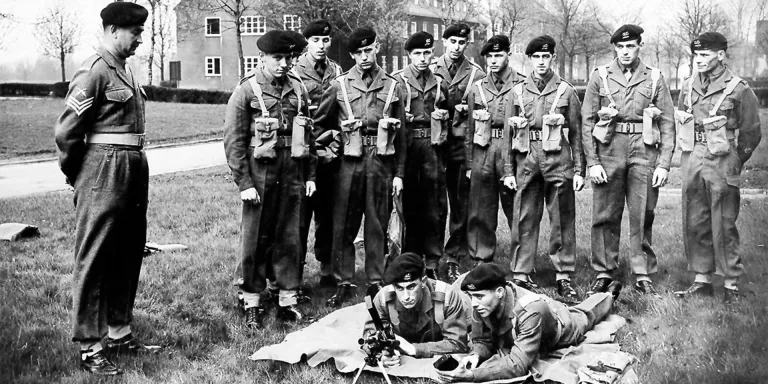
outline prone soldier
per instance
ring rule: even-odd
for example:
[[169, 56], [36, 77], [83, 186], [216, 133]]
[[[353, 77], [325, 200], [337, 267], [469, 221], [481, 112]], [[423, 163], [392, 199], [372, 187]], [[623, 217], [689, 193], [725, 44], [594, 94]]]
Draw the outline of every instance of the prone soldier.
[[403, 250], [421, 255], [426, 258], [426, 275], [436, 281], [439, 262], [443, 254], [446, 218], [447, 214], [445, 175], [445, 147], [450, 122], [446, 99], [447, 90], [445, 81], [430, 70], [429, 65], [433, 55], [434, 39], [431, 34], [421, 31], [410, 36], [403, 47], [408, 52], [411, 62], [409, 66], [392, 74], [399, 82], [401, 87], [405, 92], [406, 135], [408, 139], [403, 198], [403, 209], [405, 213], [405, 225], [406, 229]]
[[467, 127], [465, 138], [467, 149], [467, 170], [466, 177], [470, 179], [470, 196], [468, 214], [468, 239], [469, 253], [474, 263], [493, 261], [496, 245], [496, 235], [499, 201], [511, 227], [513, 227], [513, 202], [516, 185], [514, 173], [514, 160], [511, 156], [510, 131], [506, 117], [508, 106], [514, 94], [512, 90], [515, 85], [523, 80], [522, 76], [509, 66], [510, 41], [505, 35], [497, 35], [490, 38], [481, 49], [481, 55], [485, 56], [490, 72], [488, 76], [473, 83], [468, 100], [468, 113], [472, 119]]
[[584, 187], [584, 162], [581, 144], [581, 104], [573, 87], [555, 74], [551, 67], [556, 58], [555, 49], [556, 43], [552, 37], [545, 35], [530, 40], [525, 52], [533, 64], [533, 71], [524, 82], [515, 87], [514, 102], [508, 105], [514, 110], [510, 115], [517, 116], [512, 122], [517, 124], [512, 146], [513, 153], [516, 158], [516, 179], [518, 187], [514, 202], [515, 224], [512, 228], [512, 255], [510, 264], [514, 283], [529, 290], [537, 287], [530, 279], [538, 249], [539, 228], [545, 201], [548, 209], [551, 229], [550, 236], [549, 254], [556, 271], [557, 293], [570, 301], [578, 299], [577, 291], [571, 286], [570, 275], [575, 269], [576, 238], [575, 233], [575, 192]]
[[444, 248], [447, 260], [447, 282], [453, 282], [459, 277], [459, 260], [469, 254], [467, 240], [467, 216], [470, 182], [465, 176], [468, 170], [467, 163], [465, 137], [467, 125], [473, 123], [469, 117], [467, 105], [469, 94], [475, 82], [486, 76], [480, 66], [467, 58], [464, 53], [468, 46], [471, 29], [467, 24], [459, 23], [447, 27], [442, 35], [445, 52], [437, 61], [433, 72], [444, 79], [448, 88], [446, 99], [451, 128], [448, 132], [444, 158], [446, 167], [445, 178], [449, 207], [449, 236]]
[[343, 153], [339, 157], [339, 167], [335, 182], [333, 205], [333, 234], [331, 258], [333, 273], [337, 283], [337, 291], [327, 302], [328, 306], [339, 306], [353, 295], [353, 281], [355, 269], [355, 248], [353, 242], [359, 230], [364, 215], [365, 271], [370, 284], [382, 285], [386, 250], [386, 232], [392, 208], [392, 195], [399, 195], [402, 190], [406, 152], [405, 124], [401, 89], [395, 78], [385, 73], [375, 62], [379, 47], [375, 31], [369, 28], [358, 28], [350, 34], [348, 44], [349, 51], [356, 64], [353, 68], [335, 79], [324, 93], [319, 107], [314, 116], [318, 132], [324, 132], [341, 127], [344, 141]]
[[437, 371], [439, 378], [444, 382], [482, 382], [519, 377], [528, 373], [535, 359], [557, 349], [575, 345], [583, 341], [584, 335], [609, 314], [622, 286], [619, 282], [612, 282], [605, 293], [595, 293], [574, 307], [568, 307], [545, 296], [532, 293], [506, 281], [502, 268], [494, 264], [481, 264], [464, 276], [460, 288], [467, 293], [471, 299], [470, 352], [453, 371]]
[[297, 306], [297, 291], [300, 282], [301, 252], [299, 215], [305, 196], [311, 196], [315, 190], [314, 175], [316, 156], [314, 149], [311, 121], [308, 117], [308, 97], [298, 81], [287, 76], [296, 42], [288, 32], [274, 30], [268, 32], [257, 40], [262, 66], [245, 75], [231, 96], [226, 109], [224, 144], [226, 156], [242, 201], [242, 289], [245, 309], [246, 325], [252, 328], [262, 328], [263, 311], [259, 294], [267, 288], [268, 271], [273, 271], [279, 291], [277, 319], [284, 321], [298, 321], [306, 317]]
[[736, 221], [739, 213], [740, 195], [739, 187], [741, 169], [761, 140], [758, 99], [746, 82], [734, 74], [724, 63], [728, 43], [726, 37], [717, 32], [706, 32], [694, 39], [690, 46], [698, 72], [685, 82], [680, 94], [676, 116], [678, 142], [682, 151], [681, 172], [683, 177], [682, 190], [684, 245], [689, 267], [695, 274], [694, 282], [688, 289], [674, 293], [680, 297], [699, 295], [713, 296], [712, 273], [725, 276], [725, 302], [737, 299], [739, 278], [745, 271], [739, 255], [739, 235]]
[[592, 268], [599, 273], [588, 292], [603, 292], [610, 283], [618, 265], [621, 224], [625, 198], [629, 211], [630, 241], [629, 263], [636, 279], [635, 289], [644, 294], [658, 295], [649, 276], [657, 272], [657, 258], [652, 246], [652, 229], [658, 197], [658, 189], [666, 183], [675, 143], [674, 112], [669, 90], [659, 70], [646, 66], [638, 56], [642, 46], [642, 27], [630, 24], [619, 27], [610, 38], [618, 57], [608, 65], [600, 66], [591, 74], [582, 108], [583, 124], [582, 130], [583, 146], [593, 190], [593, 219], [591, 239]]
[[[142, 42], [141, 35], [149, 12], [143, 7], [133, 3], [111, 3], [101, 11], [103, 38], [96, 54], [87, 59], [72, 78], [66, 100], [67, 107], [55, 125], [55, 139], [59, 152], [59, 165], [69, 184], [73, 186], [76, 223], [72, 340], [80, 344], [80, 369], [99, 375], [117, 375], [123, 373], [104, 353], [157, 351], [160, 347], [143, 345], [134, 337], [130, 327], [146, 241], [148, 192], [148, 163], [143, 149], [145, 129], [145, 107], [146, 95], [126, 62]], [[100, 340], [106, 336], [105, 346]]]

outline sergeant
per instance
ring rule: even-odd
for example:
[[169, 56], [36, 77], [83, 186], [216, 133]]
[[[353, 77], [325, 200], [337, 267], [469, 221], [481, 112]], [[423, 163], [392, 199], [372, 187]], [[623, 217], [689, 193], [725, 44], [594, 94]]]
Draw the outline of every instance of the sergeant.
[[583, 341], [584, 335], [609, 314], [622, 286], [619, 282], [612, 282], [605, 293], [595, 293], [576, 306], [568, 307], [545, 296], [535, 294], [506, 281], [504, 273], [500, 266], [493, 264], [484, 264], [476, 267], [463, 278], [460, 288], [470, 296], [472, 308], [469, 354], [459, 362], [459, 367], [452, 371], [436, 371], [443, 382], [484, 382], [493, 380], [514, 378], [527, 374], [536, 359], [558, 349], [575, 345]]
[[[375, 309], [382, 321], [391, 324], [399, 344], [399, 353], [418, 358], [426, 358], [441, 354], [462, 353], [467, 352], [467, 325], [468, 311], [460, 297], [453, 287], [441, 281], [430, 278], [425, 275], [425, 264], [421, 256], [413, 253], [403, 253], [390, 264], [385, 273], [386, 286], [378, 292], [370, 305]], [[364, 337], [376, 331], [375, 324], [369, 314], [363, 333]], [[393, 366], [399, 364], [399, 356], [384, 355], [381, 361], [386, 365]]]
[[447, 27], [442, 35], [445, 52], [438, 60], [433, 72], [445, 80], [448, 87], [446, 105], [452, 125], [448, 133], [448, 140], [445, 151], [446, 185], [450, 210], [449, 215], [449, 236], [444, 249], [447, 259], [447, 281], [452, 282], [459, 277], [459, 260], [469, 254], [467, 242], [467, 215], [470, 181], [465, 176], [468, 170], [466, 166], [466, 146], [464, 140], [467, 124], [471, 123], [468, 113], [467, 103], [472, 84], [486, 76], [480, 66], [467, 58], [464, 53], [469, 44], [470, 26], [460, 23]]
[[510, 155], [510, 132], [506, 120], [507, 107], [514, 95], [512, 90], [515, 85], [523, 80], [523, 76], [508, 66], [510, 45], [508, 37], [501, 35], [495, 35], [488, 40], [481, 49], [481, 55], [485, 56], [491, 74], [473, 84], [468, 99], [468, 114], [472, 119], [467, 125], [465, 140], [467, 150], [466, 177], [470, 179], [470, 195], [468, 219], [468, 236], [469, 254], [475, 263], [493, 261], [496, 244], [496, 235], [499, 201], [511, 227], [513, 227], [513, 190], [517, 188], [514, 173], [514, 160]]
[[[331, 262], [332, 219], [333, 181], [334, 176], [338, 170], [339, 164], [338, 160], [329, 161], [319, 158], [316, 175], [317, 192], [308, 201], [303, 212], [302, 237], [302, 245], [306, 247], [310, 224], [313, 214], [315, 223], [314, 250], [315, 258], [320, 264], [320, 287], [333, 287], [336, 283], [332, 275]], [[300, 56], [293, 71], [301, 80], [306, 87], [309, 94], [310, 103], [309, 108], [311, 118], [318, 107], [323, 93], [331, 87], [331, 81], [342, 73], [340, 65], [327, 57], [332, 41], [333, 28], [327, 20], [317, 20], [308, 24], [303, 31], [303, 37], [308, 41], [307, 52]], [[329, 128], [335, 131], [341, 129], [337, 126]], [[316, 131], [317, 137], [321, 133]]]
[[297, 306], [301, 253], [299, 216], [304, 196], [310, 196], [315, 192], [314, 174], [316, 158], [311, 131], [311, 122], [308, 118], [308, 97], [298, 81], [287, 76], [295, 40], [285, 31], [272, 30], [260, 37], [256, 44], [260, 51], [261, 66], [246, 74], [234, 91], [228, 103], [225, 118], [224, 147], [229, 166], [243, 202], [242, 217], [242, 288], [245, 307], [246, 327], [262, 328], [263, 310], [260, 301], [260, 293], [266, 289], [268, 269], [273, 269], [279, 290], [277, 319], [283, 321], [298, 321], [306, 317]]
[[638, 56], [642, 46], [641, 27], [629, 24], [617, 29], [610, 39], [618, 57], [608, 65], [600, 66], [591, 74], [582, 108], [583, 121], [582, 138], [590, 179], [593, 184], [593, 221], [591, 238], [592, 268], [599, 273], [589, 292], [604, 292], [618, 267], [621, 222], [625, 198], [629, 211], [630, 241], [629, 263], [636, 278], [635, 290], [644, 294], [657, 295], [650, 278], [657, 270], [656, 255], [652, 247], [652, 229], [659, 188], [666, 183], [675, 143], [672, 102], [669, 90], [659, 70], [646, 66]]
[[[123, 373], [106, 356], [103, 347], [107, 353], [156, 351], [160, 347], [143, 345], [134, 337], [130, 326], [146, 240], [148, 192], [148, 164], [143, 148], [145, 127], [145, 94], [126, 62], [142, 42], [141, 35], [149, 12], [143, 7], [133, 3], [111, 3], [101, 11], [103, 34], [101, 44], [96, 53], [85, 61], [75, 74], [70, 84], [65, 109], [55, 125], [55, 139], [59, 154], [59, 166], [75, 192], [74, 199], [76, 223], [75, 262], [73, 281], [73, 318], [72, 339], [80, 344], [80, 369], [99, 375], [117, 375]], [[100, 340], [107, 336], [105, 346]]]
[[381, 285], [387, 244], [385, 236], [392, 207], [392, 195], [402, 192], [406, 150], [405, 122], [401, 90], [395, 78], [385, 73], [375, 61], [380, 47], [374, 30], [365, 27], [356, 29], [349, 35], [348, 48], [357, 65], [331, 82], [332, 86], [325, 91], [315, 117], [318, 132], [324, 132], [341, 127], [343, 132], [344, 145], [335, 182], [333, 208], [332, 268], [337, 284], [337, 291], [327, 302], [328, 306], [337, 307], [353, 295], [353, 280], [355, 269], [355, 248], [353, 242], [359, 230], [364, 213], [365, 271], [370, 284]]
[[705, 32], [692, 41], [690, 46], [698, 72], [685, 82], [679, 96], [677, 117], [678, 129], [678, 142], [683, 152], [681, 161], [684, 244], [690, 270], [695, 273], [694, 282], [688, 289], [674, 293], [680, 297], [699, 295], [713, 296], [712, 272], [725, 277], [725, 302], [738, 299], [738, 281], [744, 270], [739, 254], [739, 234], [736, 224], [740, 203], [740, 172], [761, 140], [758, 99], [746, 81], [736, 76], [724, 62], [728, 45], [727, 38], [718, 32]]
[[585, 168], [581, 142], [581, 104], [573, 87], [558, 76], [551, 68], [556, 59], [555, 49], [556, 43], [552, 37], [545, 35], [530, 40], [525, 52], [533, 66], [533, 71], [524, 82], [516, 86], [511, 115], [523, 117], [524, 127], [520, 127], [513, 142], [518, 188], [514, 201], [515, 225], [511, 228], [512, 236], [511, 246], [512, 256], [510, 264], [514, 283], [526, 289], [537, 288], [530, 278], [534, 268], [534, 260], [538, 252], [539, 227], [545, 201], [549, 212], [550, 230], [549, 254], [555, 268], [558, 294], [569, 301], [578, 299], [577, 293], [571, 285], [570, 276], [575, 269], [576, 238], [575, 233], [575, 191], [583, 189]]
[[405, 172], [403, 203], [406, 230], [403, 250], [421, 255], [426, 258], [426, 275], [436, 281], [439, 262], [443, 254], [447, 210], [445, 176], [445, 147], [450, 122], [446, 97], [447, 91], [447, 82], [432, 73], [429, 67], [433, 55], [434, 39], [431, 34], [421, 31], [409, 36], [403, 48], [408, 52], [411, 64], [402, 70], [392, 73], [405, 91], [406, 134], [408, 138], [408, 148]]

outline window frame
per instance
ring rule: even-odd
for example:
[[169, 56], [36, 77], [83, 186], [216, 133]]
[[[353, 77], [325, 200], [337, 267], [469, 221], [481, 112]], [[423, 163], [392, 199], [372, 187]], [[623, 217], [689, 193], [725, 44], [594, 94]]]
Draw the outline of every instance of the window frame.
[[[205, 17], [205, 37], [220, 37], [221, 35], [221, 17], [211, 16], [213, 17]], [[214, 19], [218, 20], [218, 25], [219, 33], [217, 34], [209, 33], [208, 28], [209, 24], [208, 23], [209, 20], [214, 20]]]
[[[222, 57], [220, 56], [205, 56], [205, 76], [208, 77], [221, 77], [222, 75]], [[219, 66], [219, 72], [218, 74], [214, 73], [209, 73], [209, 60], [211, 60], [211, 66], [212, 71], [215, 71], [215, 63], [218, 58]]]
[[[302, 20], [300, 16], [299, 15], [291, 14], [283, 14], [283, 29], [286, 30], [301, 32], [302, 24]], [[290, 28], [287, 26], [287, 22], [288, 22], [287, 18], [291, 18], [291, 24], [296, 24]]]
[[[240, 27], [242, 36], [251, 36], [262, 35], [266, 33], [266, 19], [264, 16], [256, 15], [242, 15], [241, 18], [241, 22]], [[245, 27], [248, 19], [255, 19], [255, 22], [251, 21], [254, 26], [252, 29], [252, 32], [248, 32]]]

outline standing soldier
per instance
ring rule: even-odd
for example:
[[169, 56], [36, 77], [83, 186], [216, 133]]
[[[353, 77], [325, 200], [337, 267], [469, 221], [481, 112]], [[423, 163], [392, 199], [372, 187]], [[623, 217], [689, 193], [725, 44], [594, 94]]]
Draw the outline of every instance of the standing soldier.
[[410, 36], [403, 47], [409, 54], [411, 65], [392, 74], [399, 82], [405, 96], [406, 132], [408, 139], [408, 146], [404, 185], [403, 208], [405, 215], [405, 226], [406, 230], [403, 250], [426, 257], [426, 275], [433, 280], [437, 280], [437, 270], [444, 247], [445, 225], [447, 213], [446, 197], [444, 147], [447, 137], [449, 118], [445, 96], [447, 91], [443, 79], [433, 74], [429, 67], [433, 54], [434, 39], [431, 34], [421, 31]]
[[369, 28], [358, 28], [350, 34], [348, 44], [350, 54], [356, 63], [354, 67], [334, 80], [324, 94], [315, 116], [319, 133], [341, 126], [344, 145], [335, 182], [333, 205], [332, 269], [337, 283], [337, 291], [327, 302], [328, 306], [338, 307], [353, 294], [353, 281], [355, 269], [355, 248], [353, 242], [360, 228], [364, 214], [365, 271], [370, 284], [382, 285], [386, 248], [386, 233], [392, 206], [392, 195], [402, 192], [406, 149], [405, 125], [401, 91], [396, 79], [383, 71], [375, 61], [379, 48], [375, 31]]
[[467, 102], [470, 91], [475, 81], [482, 79], [485, 75], [480, 66], [469, 60], [464, 54], [468, 45], [471, 28], [465, 24], [454, 24], [447, 28], [442, 35], [445, 54], [439, 58], [434, 70], [435, 74], [445, 79], [448, 87], [447, 100], [447, 108], [452, 126], [448, 133], [448, 139], [445, 157], [446, 173], [446, 184], [450, 208], [449, 225], [449, 237], [444, 250], [447, 257], [447, 275], [449, 283], [455, 281], [459, 275], [459, 259], [468, 255], [467, 234], [467, 213], [470, 182], [466, 176], [466, 146], [464, 141], [467, 125], [472, 123], [468, 114]]
[[545, 35], [533, 39], [528, 45], [525, 52], [533, 64], [533, 72], [524, 82], [515, 87], [515, 101], [509, 105], [514, 109], [512, 115], [524, 117], [513, 141], [513, 153], [516, 158], [516, 179], [519, 187], [515, 197], [514, 211], [517, 218], [512, 229], [512, 259], [510, 264], [514, 283], [526, 289], [536, 288], [529, 276], [533, 271], [535, 257], [538, 251], [539, 226], [545, 201], [548, 209], [551, 228], [549, 254], [555, 268], [558, 294], [569, 300], [578, 299], [578, 295], [571, 285], [570, 276], [575, 267], [576, 238], [575, 233], [575, 191], [583, 189], [585, 168], [581, 144], [581, 106], [574, 88], [555, 74], [551, 67], [556, 58], [555, 49], [556, 43], [552, 37]]
[[229, 165], [243, 201], [242, 222], [242, 288], [245, 304], [246, 326], [261, 329], [263, 313], [259, 296], [267, 286], [267, 269], [272, 268], [279, 290], [279, 308], [277, 318], [284, 321], [298, 321], [304, 317], [296, 304], [302, 248], [300, 242], [300, 209], [305, 196], [311, 196], [315, 190], [314, 177], [315, 157], [308, 110], [308, 97], [299, 82], [287, 76], [295, 41], [288, 32], [274, 30], [268, 32], [257, 41], [262, 65], [245, 76], [231, 96], [226, 110], [224, 145]]
[[117, 375], [123, 373], [104, 354], [101, 340], [106, 335], [106, 352], [145, 352], [159, 349], [141, 344], [133, 336], [130, 326], [146, 240], [148, 191], [148, 164], [143, 148], [145, 127], [145, 94], [126, 62], [142, 42], [141, 35], [149, 12], [143, 7], [133, 3], [111, 3], [101, 11], [103, 34], [101, 46], [76, 72], [70, 84], [66, 108], [55, 126], [55, 139], [59, 152], [59, 164], [68, 182], [75, 190], [76, 237], [73, 300], [73, 341], [80, 343], [80, 369], [100, 375]]
[[761, 139], [758, 99], [746, 82], [735, 75], [724, 63], [727, 47], [727, 39], [722, 34], [715, 32], [706, 32], [694, 39], [690, 46], [698, 72], [685, 82], [679, 97], [677, 115], [678, 141], [683, 152], [682, 157], [683, 222], [685, 251], [689, 264], [689, 269], [695, 273], [694, 283], [686, 290], [674, 293], [681, 297], [696, 295], [713, 295], [712, 272], [725, 277], [725, 302], [735, 300], [738, 296], [738, 281], [744, 270], [739, 254], [739, 237], [736, 221], [739, 213], [740, 199], [739, 183], [742, 166], [748, 161]]
[[593, 184], [593, 222], [591, 238], [592, 267], [599, 273], [589, 292], [605, 292], [618, 266], [621, 224], [625, 198], [629, 211], [630, 237], [629, 263], [636, 278], [635, 289], [641, 293], [657, 295], [649, 275], [657, 272], [656, 254], [652, 248], [652, 229], [659, 188], [666, 183], [675, 143], [675, 135], [673, 119], [674, 112], [669, 90], [659, 70], [645, 65], [638, 57], [642, 46], [641, 27], [629, 24], [618, 28], [610, 39], [618, 58], [607, 65], [596, 68], [589, 80], [582, 110], [583, 120], [582, 138], [590, 178]]
[[[320, 285], [324, 287], [332, 287], [336, 284], [332, 274], [331, 259], [332, 221], [333, 178], [338, 169], [339, 160], [329, 161], [319, 157], [316, 174], [317, 192], [309, 199], [303, 211], [302, 218], [302, 245], [306, 248], [310, 223], [314, 212], [315, 229], [314, 252], [316, 260], [320, 262]], [[330, 23], [326, 20], [317, 20], [308, 24], [303, 31], [303, 37], [308, 41], [307, 52], [300, 56], [293, 71], [301, 80], [308, 91], [310, 102], [309, 109], [311, 118], [318, 107], [323, 93], [330, 88], [332, 80], [342, 74], [341, 66], [327, 57], [331, 45], [333, 29]], [[337, 126], [328, 128], [335, 131], [341, 129]]]
[[471, 118], [467, 126], [466, 137], [467, 156], [466, 167], [466, 177], [470, 179], [470, 195], [468, 219], [468, 236], [469, 254], [475, 263], [493, 261], [496, 248], [496, 235], [499, 201], [511, 227], [513, 227], [513, 200], [516, 187], [513, 159], [510, 148], [510, 132], [506, 119], [508, 104], [514, 96], [513, 87], [524, 78], [508, 65], [510, 44], [508, 37], [501, 35], [495, 35], [489, 39], [481, 49], [481, 55], [485, 56], [490, 73], [486, 78], [473, 82], [468, 101], [468, 114]]

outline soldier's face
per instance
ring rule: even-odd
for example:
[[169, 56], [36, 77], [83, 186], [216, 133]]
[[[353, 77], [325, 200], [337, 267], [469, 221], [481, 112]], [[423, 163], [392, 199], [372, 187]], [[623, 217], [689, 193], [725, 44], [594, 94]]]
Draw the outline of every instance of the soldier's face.
[[379, 44], [380, 43], [376, 42], [367, 46], [359, 48], [355, 51], [350, 53], [356, 64], [361, 71], [366, 71], [372, 68], [376, 61], [376, 56], [379, 50]]
[[551, 67], [551, 64], [556, 56], [548, 52], [535, 52], [529, 56], [536, 74], [543, 76], [547, 74]]
[[485, 55], [487, 65], [492, 73], [498, 73], [503, 71], [507, 66], [509, 57], [509, 53], [504, 51], [500, 52], [490, 52]]
[[261, 61], [263, 64], [263, 68], [271, 75], [276, 78], [281, 78], [286, 75], [290, 68], [292, 58], [292, 54], [263, 54], [262, 52]]
[[327, 53], [330, 48], [331, 44], [331, 37], [327, 36], [313, 36], [308, 39], [308, 46], [307, 50], [310, 54], [315, 60], [325, 60]]
[[423, 292], [422, 288], [423, 284], [423, 280], [414, 280], [416, 281], [396, 283], [393, 284], [397, 297], [400, 302], [406, 309], [410, 309], [416, 306], [421, 300], [423, 296]]
[[619, 42], [615, 43], [614, 46], [619, 62], [623, 65], [628, 66], [633, 64], [637, 59], [639, 55], [640, 49], [643, 44], [635, 40], [629, 40], [631, 41]]
[[427, 49], [414, 49], [409, 52], [409, 57], [411, 62], [417, 70], [422, 71], [427, 69], [431, 62], [433, 55], [433, 51], [432, 47]]
[[452, 60], [456, 60], [460, 58], [464, 53], [464, 52], [467, 47], [467, 38], [462, 37], [453, 36], [447, 39], [443, 39], [445, 51]]
[[135, 54], [138, 47], [143, 42], [141, 36], [144, 29], [143, 25], [137, 25], [133, 26], [125, 27], [110, 26], [110, 31], [113, 38], [116, 52], [123, 58], [127, 58]]
[[473, 309], [479, 313], [481, 317], [485, 318], [492, 314], [498, 307], [505, 293], [504, 287], [499, 287], [493, 290], [486, 290], [471, 292], [469, 292]]
[[694, 61], [697, 67], [698, 72], [705, 74], [710, 72], [719, 67], [721, 63], [725, 58], [725, 51], [703, 50], [695, 50], [694, 53]]

